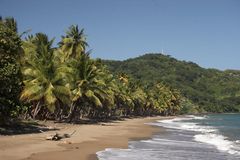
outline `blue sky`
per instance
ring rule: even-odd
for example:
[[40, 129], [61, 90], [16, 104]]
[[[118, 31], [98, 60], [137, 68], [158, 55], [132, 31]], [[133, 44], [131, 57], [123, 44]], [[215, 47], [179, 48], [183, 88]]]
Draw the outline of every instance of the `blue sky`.
[[4, 17], [7, 16], [12, 16], [17, 20], [20, 33], [21, 32], [32, 28], [31, 33], [42, 32], [48, 34], [51, 38], [55, 37], [57, 43], [70, 24], [76, 24], [85, 29], [92, 54], [94, 58], [122, 60], [135, 57], [146, 53], [161, 52], [163, 48], [164, 53], [181, 60], [192, 61], [197, 63], [201, 66], [208, 68], [229, 69], [240, 69], [240, 0], [0, 0], [0, 15]]

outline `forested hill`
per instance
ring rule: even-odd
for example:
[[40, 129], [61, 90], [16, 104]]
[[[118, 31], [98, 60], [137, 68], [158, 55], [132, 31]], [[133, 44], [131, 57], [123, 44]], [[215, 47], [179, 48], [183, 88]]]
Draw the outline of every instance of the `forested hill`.
[[234, 70], [230, 70], [222, 71], [215, 69], [207, 69], [203, 68], [192, 62], [180, 61], [167, 55], [159, 54], [146, 54], [137, 58], [133, 58], [126, 60], [122, 61], [104, 60], [104, 62], [108, 67], [114, 74], [125, 73], [142, 82], [140, 83], [146, 84], [161, 81], [181, 91], [182, 95], [188, 98], [193, 102], [201, 107], [204, 111], [213, 112], [240, 112], [240, 71]]

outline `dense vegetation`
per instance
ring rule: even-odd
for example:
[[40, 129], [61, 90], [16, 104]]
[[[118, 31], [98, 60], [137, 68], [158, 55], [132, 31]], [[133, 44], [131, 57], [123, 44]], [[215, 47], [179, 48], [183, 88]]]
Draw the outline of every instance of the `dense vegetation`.
[[18, 95], [20, 94], [21, 90], [21, 81], [22, 83], [20, 68], [19, 60], [22, 49], [21, 48], [21, 40], [17, 34], [16, 22], [12, 19], [11, 18], [7, 18], [3, 21], [0, 17], [0, 122], [2, 121], [6, 121], [6, 118], [10, 118], [15, 115], [16, 115], [19, 109], [19, 104]]
[[[103, 61], [114, 74], [118, 74], [123, 72], [130, 75], [144, 84], [151, 84], [160, 81], [177, 89], [181, 92], [182, 96], [186, 98], [184, 104], [182, 111], [185, 112], [240, 112], [240, 71], [232, 70], [221, 71], [214, 69], [206, 69], [202, 68], [196, 64], [191, 62], [180, 61], [173, 58], [169, 56], [160, 54], [147, 54], [136, 58], [123, 61]], [[196, 104], [195, 107], [192, 103]]]
[[148, 54], [136, 58], [123, 61], [119, 61], [92, 59], [89, 52], [87, 50], [88, 46], [84, 30], [75, 25], [70, 26], [65, 34], [62, 38], [57, 47], [53, 47], [54, 39], [49, 39], [47, 35], [43, 33], [38, 33], [34, 35], [29, 35], [23, 40], [17, 29], [17, 22], [12, 18], [0, 19], [0, 124], [8, 122], [17, 118], [24, 119], [52, 119], [60, 121], [73, 121], [85, 118], [90, 119], [103, 119], [116, 117], [129, 116], [173, 115], [177, 114], [207, 112], [240, 112], [240, 71], [232, 70], [221, 71], [214, 69], [205, 69], [192, 62], [179, 61], [169, 56], [158, 54]]
[[39, 119], [52, 119], [60, 121], [71, 121], [86, 118], [103, 119], [113, 117], [137, 115], [135, 116], [164, 115], [173, 115], [181, 112], [181, 97], [178, 91], [160, 82], [148, 83], [142, 84], [124, 73], [112, 75], [103, 63], [99, 60], [92, 59], [87, 51], [88, 44], [83, 29], [81, 30], [75, 25], [70, 26], [57, 47], [52, 46], [54, 40], [49, 38], [45, 33], [38, 33], [34, 35], [28, 35], [26, 39], [22, 40], [17, 32], [17, 24], [13, 18], [7, 18], [0, 21], [0, 38], [1, 48], [0, 46], [1, 67], [0, 92], [1, 96], [0, 107], [0, 123], [5, 122], [12, 118]]

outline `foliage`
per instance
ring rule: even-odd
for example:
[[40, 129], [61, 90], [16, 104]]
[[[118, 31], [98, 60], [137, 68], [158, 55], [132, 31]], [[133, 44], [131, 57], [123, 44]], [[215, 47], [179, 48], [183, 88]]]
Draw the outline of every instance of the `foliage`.
[[85, 51], [87, 43], [75, 43], [82, 41], [83, 29], [79, 34], [79, 30], [77, 26], [71, 26], [64, 37], [73, 39], [66, 44], [65, 38], [59, 43], [61, 47], [53, 49], [51, 46], [53, 40], [49, 41], [45, 34], [39, 33], [34, 36], [30, 36], [27, 40], [23, 42], [24, 54], [22, 61], [22, 71], [24, 78], [24, 87], [20, 99], [30, 105], [28, 114], [33, 118], [52, 118], [60, 120], [66, 120], [70, 121], [77, 120], [81, 118], [107, 118], [115, 116], [121, 116], [140, 115], [142, 116], [159, 114], [164, 115], [173, 115], [180, 112], [180, 101], [181, 97], [179, 92], [161, 83], [150, 85], [146, 88], [138, 82], [124, 73], [114, 76], [111, 74], [101, 60], [95, 60], [90, 58], [89, 53]]
[[54, 50], [51, 47], [53, 40], [49, 41], [47, 35], [41, 33], [37, 33], [36, 36], [24, 42], [23, 47], [25, 52], [24, 58], [22, 61], [22, 73], [24, 76], [24, 88], [21, 94], [20, 100], [33, 104], [32, 108], [34, 109], [33, 118], [37, 115], [42, 106], [48, 107], [49, 111], [54, 112], [56, 108], [59, 103], [68, 104], [70, 103], [69, 96], [70, 98], [70, 89], [67, 85], [67, 80], [65, 79], [67, 74], [68, 68], [57, 59], [59, 59], [57, 54], [54, 54]]
[[147, 54], [136, 58], [123, 61], [103, 61], [115, 75], [123, 72], [130, 75], [144, 84], [152, 84], [161, 81], [166, 84], [172, 87], [177, 89], [181, 92], [182, 96], [188, 99], [193, 103], [192, 107], [197, 106], [199, 112], [238, 112], [240, 108], [239, 98], [240, 94], [240, 71], [232, 70], [221, 71], [214, 69], [205, 69], [200, 67], [196, 64], [191, 62], [180, 61], [173, 58], [169, 56], [160, 54]]
[[67, 58], [72, 57], [77, 57], [79, 58], [81, 54], [85, 52], [85, 50], [88, 45], [86, 41], [86, 36], [84, 34], [84, 29], [79, 30], [78, 26], [76, 25], [71, 25], [67, 31], [65, 36], [62, 36], [62, 38], [61, 42], [59, 42], [60, 47], [62, 48], [63, 52], [65, 52], [65, 55]]
[[[152, 76], [155, 70], [149, 70], [149, 73], [139, 72], [144, 64], [144, 60], [139, 64], [134, 62], [134, 68], [129, 70], [120, 72], [113, 75], [103, 63], [100, 59], [92, 59], [87, 49], [88, 45], [86, 39], [83, 29], [79, 29], [77, 25], [70, 26], [59, 44], [59, 47], [53, 48], [52, 46], [54, 39], [50, 40], [46, 34], [42, 33], [38, 33], [34, 35], [29, 35], [26, 39], [21, 41], [17, 33], [16, 22], [10, 19], [7, 23], [1, 21], [1, 43], [5, 44], [1, 46], [1, 66], [1, 79], [3, 86], [1, 92], [1, 114], [5, 116], [12, 113], [10, 108], [15, 107], [16, 112], [16, 105], [19, 98], [23, 105], [18, 108], [21, 113], [15, 112], [17, 116], [24, 115], [24, 118], [41, 119], [53, 119], [61, 121], [76, 121], [83, 118], [98, 119], [102, 119], [123, 116], [141, 116], [164, 115], [172, 115], [179, 114], [183, 108], [181, 104], [183, 98], [180, 91], [164, 82], [167, 79], [159, 81], [159, 76]], [[111, 69], [124, 62], [110, 62], [113, 66]], [[23, 86], [19, 96], [21, 81], [21, 73], [22, 73]], [[230, 97], [223, 97], [224, 103], [228, 103]], [[198, 74], [189, 76], [190, 81]], [[142, 73], [136, 77], [133, 73]], [[5, 97], [6, 92], [7, 95], [13, 97]], [[174, 80], [169, 78], [169, 82]], [[19, 57], [21, 50], [21, 59]]]
[[16, 31], [17, 31], [16, 24], [15, 20], [12, 18], [7, 18], [5, 19], [0, 21], [0, 123], [9, 120], [9, 118], [14, 117], [18, 113], [19, 107], [18, 108], [19, 103], [18, 98], [21, 88], [21, 75], [20, 71], [19, 58], [22, 50], [21, 49], [21, 40]]

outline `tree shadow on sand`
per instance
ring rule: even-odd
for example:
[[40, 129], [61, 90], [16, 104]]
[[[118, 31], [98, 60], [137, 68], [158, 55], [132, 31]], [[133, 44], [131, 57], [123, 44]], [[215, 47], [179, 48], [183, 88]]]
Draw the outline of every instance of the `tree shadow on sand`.
[[84, 124], [91, 125], [97, 125], [95, 124], [103, 125], [104, 122], [104, 125], [109, 125], [106, 123], [119, 123], [119, 121], [125, 121], [125, 118], [127, 117], [109, 117], [111, 118], [107, 117], [109, 118], [85, 118], [73, 120], [70, 123], [68, 120], [64, 121], [65, 120], [61, 121], [57, 121], [54, 123], [60, 123], [75, 124], [81, 124], [79, 125], [83, 124], [84, 126]]
[[48, 131], [60, 130], [59, 129], [46, 126], [47, 125], [40, 124], [36, 122], [32, 122], [26, 121], [28, 122], [18, 122], [9, 124], [1, 125], [0, 126], [0, 135], [14, 135], [25, 134], [36, 133], [40, 133]]

